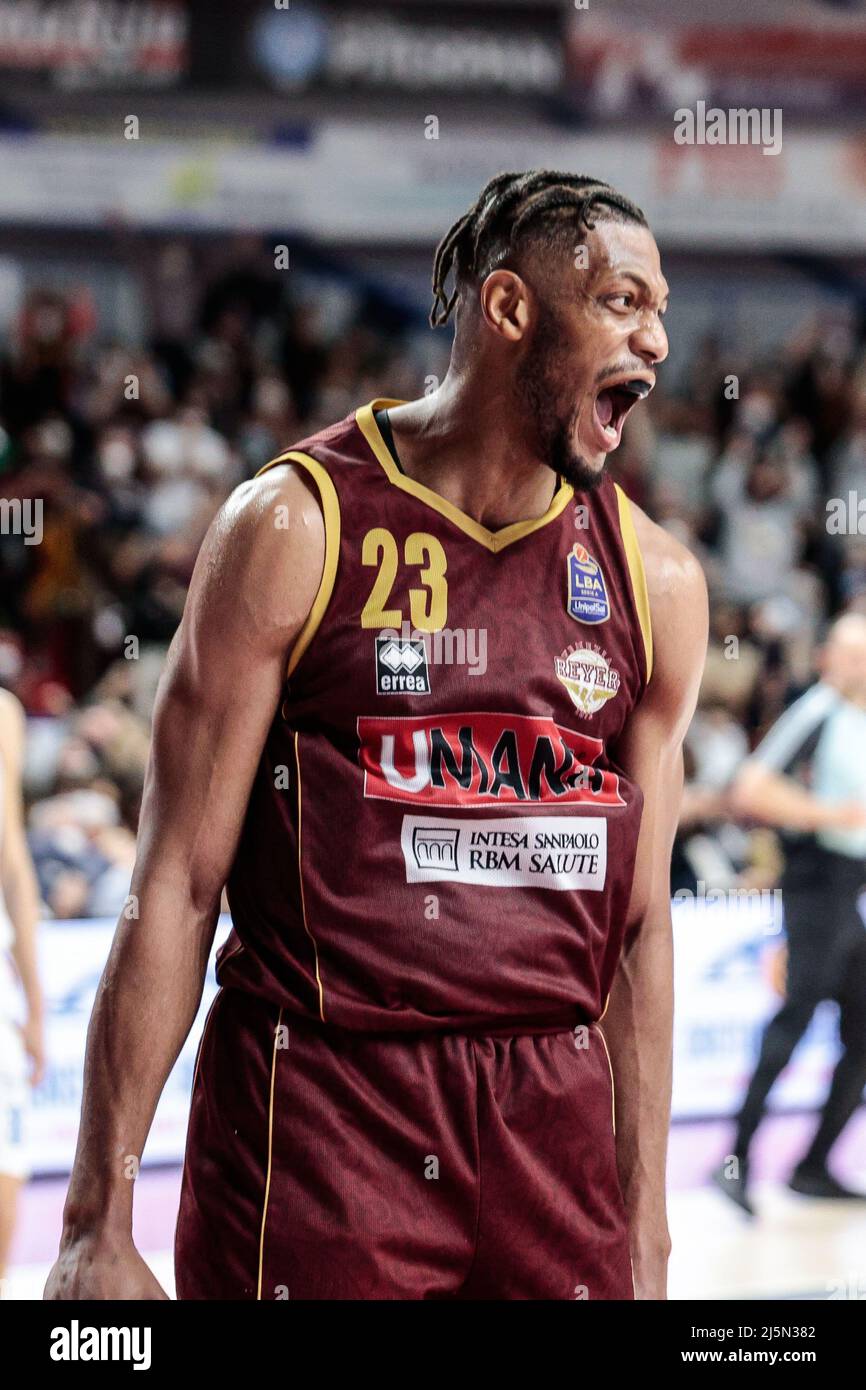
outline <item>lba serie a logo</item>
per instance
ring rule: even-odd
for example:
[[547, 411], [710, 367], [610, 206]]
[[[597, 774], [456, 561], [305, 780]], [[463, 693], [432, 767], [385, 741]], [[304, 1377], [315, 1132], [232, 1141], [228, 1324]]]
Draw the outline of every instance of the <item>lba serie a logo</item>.
[[577, 621], [590, 624], [597, 624], [607, 621], [610, 615], [610, 606], [604, 576], [600, 565], [581, 543], [576, 542], [567, 558], [568, 584], [567, 611]]

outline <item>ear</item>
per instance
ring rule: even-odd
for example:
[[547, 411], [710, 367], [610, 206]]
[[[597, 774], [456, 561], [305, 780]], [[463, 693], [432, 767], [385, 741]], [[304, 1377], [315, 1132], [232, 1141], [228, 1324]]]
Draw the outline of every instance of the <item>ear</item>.
[[479, 291], [479, 302], [485, 321], [499, 335], [511, 342], [519, 342], [526, 333], [530, 317], [529, 290], [522, 278], [513, 271], [499, 268], [487, 276]]

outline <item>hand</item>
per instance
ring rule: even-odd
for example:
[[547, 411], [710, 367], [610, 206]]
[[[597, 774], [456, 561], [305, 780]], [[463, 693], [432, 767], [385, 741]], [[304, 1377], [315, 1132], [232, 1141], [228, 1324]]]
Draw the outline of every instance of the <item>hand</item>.
[[43, 1296], [44, 1301], [81, 1300], [114, 1300], [145, 1301], [168, 1300], [167, 1295], [135, 1247], [129, 1235], [123, 1237], [88, 1234], [63, 1242], [59, 1256], [48, 1277]]
[[849, 800], [832, 805], [827, 808], [827, 819], [825, 823], [828, 828], [851, 829], [861, 829], [866, 827], [866, 804], [856, 800]]
[[45, 1066], [44, 1028], [42, 1014], [31, 1010], [21, 1028], [21, 1032], [24, 1048], [31, 1062], [30, 1085], [34, 1087], [38, 1086], [44, 1077]]

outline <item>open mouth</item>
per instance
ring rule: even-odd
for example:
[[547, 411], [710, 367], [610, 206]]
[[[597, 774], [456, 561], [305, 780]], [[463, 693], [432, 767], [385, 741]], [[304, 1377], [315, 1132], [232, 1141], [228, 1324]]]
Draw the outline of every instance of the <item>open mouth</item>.
[[594, 405], [594, 416], [602, 442], [601, 446], [606, 452], [618, 447], [625, 418], [636, 403], [647, 396], [652, 388], [652, 383], [642, 378], [631, 378], [603, 388], [597, 394]]

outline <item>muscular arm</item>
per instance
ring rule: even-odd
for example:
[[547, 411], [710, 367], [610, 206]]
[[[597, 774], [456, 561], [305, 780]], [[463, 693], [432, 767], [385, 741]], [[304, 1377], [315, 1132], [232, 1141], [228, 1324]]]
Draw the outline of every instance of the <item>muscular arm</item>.
[[[181, 626], [172, 644], [156, 702], [153, 736], [129, 903], [118, 925], [89, 1026], [80, 1135], [66, 1206], [60, 1257], [46, 1287], [46, 1297], [160, 1297], [161, 1291], [131, 1245], [132, 1185], [127, 1176], [129, 1156], [140, 1158], [163, 1085], [196, 1016], [224, 884], [237, 846], [248, 798], [266, 735], [281, 696], [288, 653], [312, 606], [323, 569], [325, 541], [323, 517], [309, 487], [292, 469], [281, 465], [261, 479], [240, 486], [214, 521], [199, 554]], [[288, 527], [275, 525], [278, 505], [290, 519]]]
[[621, 766], [642, 788], [644, 800], [626, 942], [603, 1023], [614, 1074], [617, 1164], [629, 1221], [636, 1296], [645, 1300], [666, 1297], [666, 1265], [670, 1246], [666, 1219], [665, 1172], [671, 1098], [673, 997], [670, 892], [670, 860], [683, 786], [682, 743], [695, 707], [705, 656], [708, 624], [706, 588], [702, 572], [690, 553], [635, 509], [636, 528], [644, 557], [653, 627], [654, 669], [648, 689], [630, 721], [616, 753]]
[[37, 965], [36, 937], [39, 905], [37, 885], [25, 835], [21, 781], [25, 742], [25, 724], [23, 711], [15, 696], [0, 690], [0, 761], [3, 777], [2, 835], [0, 839], [0, 881], [13, 932], [11, 953], [22, 984], [27, 1008], [24, 1036], [25, 1044], [32, 1063], [32, 1082], [38, 1084], [43, 1070], [42, 1027], [43, 1004]]

